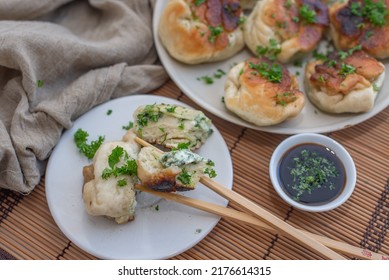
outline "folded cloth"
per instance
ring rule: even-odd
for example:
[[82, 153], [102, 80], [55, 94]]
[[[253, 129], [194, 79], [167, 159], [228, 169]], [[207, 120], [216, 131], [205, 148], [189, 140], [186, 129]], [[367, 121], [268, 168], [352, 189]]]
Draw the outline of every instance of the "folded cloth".
[[1, 0], [0, 5], [0, 187], [28, 194], [38, 184], [45, 170], [46, 161], [60, 137], [63, 130], [71, 127], [74, 120], [94, 106], [110, 99], [132, 94], [149, 92], [163, 84], [167, 80], [167, 75], [162, 66], [158, 64], [152, 36], [152, 12], [155, 1], [147, 0], [127, 0], [123, 1], [107, 0], [72, 1], [68, 0]]

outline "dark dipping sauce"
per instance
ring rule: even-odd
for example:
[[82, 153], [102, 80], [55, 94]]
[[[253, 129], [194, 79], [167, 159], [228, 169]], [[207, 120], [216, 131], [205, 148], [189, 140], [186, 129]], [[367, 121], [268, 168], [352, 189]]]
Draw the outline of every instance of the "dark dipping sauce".
[[333, 200], [340, 195], [344, 188], [346, 181], [346, 176], [345, 169], [343, 164], [334, 151], [322, 145], [313, 143], [304, 143], [293, 147], [286, 152], [282, 157], [279, 164], [278, 174], [281, 185], [285, 192], [293, 199], [303, 204], [316, 205], [321, 205]]

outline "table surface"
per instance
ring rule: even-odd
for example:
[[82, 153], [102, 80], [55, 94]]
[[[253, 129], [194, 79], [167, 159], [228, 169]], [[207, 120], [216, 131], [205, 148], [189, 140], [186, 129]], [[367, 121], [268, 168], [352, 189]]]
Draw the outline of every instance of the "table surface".
[[[389, 166], [388, 161], [389, 107], [376, 116], [358, 125], [328, 134], [332, 138], [344, 145], [354, 159], [357, 170], [357, 181], [356, 188], [350, 199], [340, 207], [332, 211], [321, 213], [302, 212], [284, 203], [273, 190], [268, 173], [268, 165], [273, 150], [287, 135], [273, 134], [249, 129], [232, 124], [204, 111], [213, 121], [222, 134], [227, 144], [233, 161], [234, 175], [233, 190], [247, 197], [295, 227], [358, 247], [389, 256], [389, 246], [387, 233], [389, 226]], [[6, 190], [0, 190], [0, 259], [95, 259], [95, 257], [83, 251], [65, 237], [55, 223], [49, 211], [45, 195], [45, 182], [43, 177], [40, 183], [33, 192], [26, 196]], [[235, 260], [248, 259], [321, 259], [321, 256], [298, 244], [289, 238], [228, 220], [221, 219], [215, 228], [199, 243], [185, 252], [172, 258], [181, 260], [190, 259], [231, 259]], [[201, 109], [179, 90], [171, 80], [151, 94], [177, 99], [196, 108]], [[236, 204], [230, 203], [228, 207], [241, 210]]]

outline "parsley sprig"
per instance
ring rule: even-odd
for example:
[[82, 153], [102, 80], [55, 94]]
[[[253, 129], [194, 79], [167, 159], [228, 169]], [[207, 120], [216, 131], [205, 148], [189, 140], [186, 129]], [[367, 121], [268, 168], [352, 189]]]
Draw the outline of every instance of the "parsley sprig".
[[73, 137], [75, 143], [81, 154], [85, 155], [88, 159], [92, 159], [94, 156], [97, 150], [101, 145], [104, 142], [105, 138], [104, 136], [98, 136], [98, 139], [93, 141], [92, 140], [90, 144], [87, 143], [89, 135], [88, 132], [84, 131], [83, 129], [79, 128], [75, 133]]
[[308, 5], [304, 4], [299, 8], [299, 16], [301, 20], [308, 24], [315, 23], [316, 21], [316, 13], [314, 9], [311, 9]]
[[[108, 157], [108, 167], [103, 170], [102, 174], [102, 178], [106, 180], [112, 176], [117, 177], [123, 175], [127, 175], [131, 176], [133, 175], [137, 175], [137, 165], [136, 160], [130, 158], [127, 152], [124, 148], [120, 146], [116, 146]], [[127, 181], [123, 178], [117, 181], [117, 185], [121, 187], [127, 185]], [[123, 165], [119, 165], [122, 161]]]

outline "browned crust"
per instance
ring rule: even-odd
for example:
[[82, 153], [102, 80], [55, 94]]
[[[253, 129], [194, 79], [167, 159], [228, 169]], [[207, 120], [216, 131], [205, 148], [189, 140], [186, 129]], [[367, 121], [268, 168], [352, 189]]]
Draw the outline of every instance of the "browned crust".
[[[381, 27], [372, 25], [369, 21], [360, 16], [352, 14], [351, 9], [352, 3], [363, 3], [363, 0], [353, 0], [343, 4], [335, 4], [330, 7], [329, 11], [332, 33], [336, 47], [340, 49], [347, 49], [361, 44], [363, 50], [375, 57], [380, 58], [384, 58], [389, 57], [389, 16], [386, 16], [386, 24]], [[386, 7], [389, 7], [389, 0], [385, 0]]]

